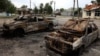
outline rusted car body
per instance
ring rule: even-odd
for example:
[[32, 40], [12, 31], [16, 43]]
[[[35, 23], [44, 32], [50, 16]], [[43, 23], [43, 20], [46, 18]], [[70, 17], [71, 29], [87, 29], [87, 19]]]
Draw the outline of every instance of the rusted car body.
[[[15, 18], [14, 22], [11, 22], [7, 24], [7, 23], [5, 23], [3, 24], [3, 31], [4, 33], [23, 34], [27, 32], [36, 31], [37, 30], [45, 29], [48, 28], [48, 31], [49, 29], [53, 29], [53, 27], [54, 25], [53, 25], [53, 21], [48, 19], [48, 17], [36, 17], [36, 16], [30, 17], [30, 16], [19, 16], [19, 17]], [[53, 17], [51, 17], [52, 19], [54, 19]], [[50, 18], [50, 17], [49, 18]]]
[[97, 39], [99, 32], [98, 33], [98, 28], [94, 22], [86, 19], [74, 20], [76, 19], [71, 19], [67, 21], [64, 25], [65, 26], [60, 27], [62, 28], [45, 36], [45, 41], [47, 49], [53, 50], [56, 51], [61, 54], [67, 54], [72, 52], [73, 53], [72, 51], [74, 51], [78, 50], [82, 47], [86, 47], [90, 45], [93, 41]]

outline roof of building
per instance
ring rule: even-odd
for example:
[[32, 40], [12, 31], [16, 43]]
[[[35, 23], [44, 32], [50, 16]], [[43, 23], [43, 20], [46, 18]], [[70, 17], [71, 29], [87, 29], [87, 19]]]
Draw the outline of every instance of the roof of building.
[[26, 11], [33, 10], [29, 8], [17, 8], [18, 11], [24, 11], [22, 10]]
[[90, 5], [86, 5], [84, 9], [85, 10], [87, 11], [96, 9], [100, 8], [100, 5], [96, 4], [92, 4]]

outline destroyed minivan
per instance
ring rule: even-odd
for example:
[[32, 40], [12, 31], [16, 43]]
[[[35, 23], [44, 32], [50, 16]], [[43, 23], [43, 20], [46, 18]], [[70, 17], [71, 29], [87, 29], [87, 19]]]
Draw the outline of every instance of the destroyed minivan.
[[97, 25], [91, 20], [89, 19], [77, 19], [79, 20], [73, 19], [68, 20], [60, 29], [59, 29], [53, 32], [52, 32], [45, 36], [45, 41], [47, 49], [49, 49], [51, 51], [58, 52], [56, 53], [67, 55], [68, 54], [72, 54], [76, 51], [78, 51], [78, 55], [82, 50], [82, 49], [88, 46], [94, 41], [98, 38], [99, 32]]
[[3, 25], [3, 33], [5, 34], [9, 34], [10, 33], [14, 35], [23, 35], [28, 32], [35, 31], [39, 30], [44, 29], [52, 30], [54, 25], [53, 22], [53, 20], [56, 18], [52, 17], [44, 17], [30, 16], [17, 16], [19, 17], [15, 18], [13, 22], [7, 23], [5, 22]]

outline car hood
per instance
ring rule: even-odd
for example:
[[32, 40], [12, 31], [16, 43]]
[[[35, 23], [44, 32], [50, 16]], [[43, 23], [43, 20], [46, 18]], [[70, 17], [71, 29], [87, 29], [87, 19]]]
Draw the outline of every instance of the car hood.
[[24, 23], [24, 20], [23, 22], [21, 21], [14, 21], [12, 22], [7, 23], [6, 21], [5, 25], [9, 26], [13, 26], [18, 25]]

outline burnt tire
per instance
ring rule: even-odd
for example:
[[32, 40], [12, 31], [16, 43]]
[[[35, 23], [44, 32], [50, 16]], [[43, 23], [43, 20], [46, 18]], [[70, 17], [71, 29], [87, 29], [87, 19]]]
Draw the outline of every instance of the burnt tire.
[[[84, 46], [82, 46], [76, 50], [72, 51], [72, 52], [67, 54], [67, 56], [79, 56], [83, 55], [84, 51]], [[66, 56], [66, 55], [65, 54], [65, 56]]]
[[3, 31], [2, 36], [6, 37], [11, 36], [12, 36], [9, 31]]
[[50, 23], [47, 28], [47, 30], [53, 31], [54, 30], [53, 26], [55, 26], [51, 23]]
[[83, 54], [85, 47], [83, 46], [82, 45], [79, 49], [77, 54], [79, 55], [77, 56], [81, 56]]
[[13, 33], [13, 35], [19, 37], [23, 37], [25, 33], [26, 32], [22, 29], [15, 29]]

